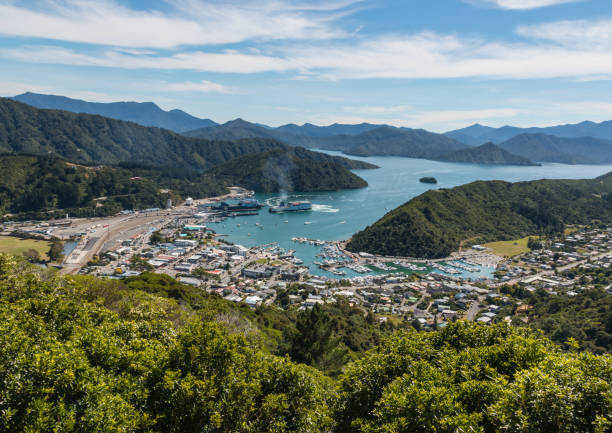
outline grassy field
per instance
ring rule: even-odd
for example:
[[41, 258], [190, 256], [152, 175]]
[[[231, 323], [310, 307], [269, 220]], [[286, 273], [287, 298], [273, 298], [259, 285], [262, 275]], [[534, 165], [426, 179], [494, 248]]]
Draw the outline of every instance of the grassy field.
[[0, 252], [16, 255], [22, 255], [26, 250], [33, 249], [39, 252], [42, 260], [49, 260], [48, 254], [50, 247], [50, 242], [40, 240], [24, 239], [8, 236], [0, 236]]
[[525, 253], [530, 251], [527, 245], [529, 237], [526, 237], [521, 239], [509, 241], [491, 242], [493, 243], [484, 244], [483, 246], [491, 249], [493, 254], [504, 257], [512, 257], [520, 254]]

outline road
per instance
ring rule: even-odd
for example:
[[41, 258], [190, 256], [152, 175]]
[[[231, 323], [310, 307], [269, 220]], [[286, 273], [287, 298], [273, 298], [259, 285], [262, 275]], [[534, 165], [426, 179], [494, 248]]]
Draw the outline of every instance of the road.
[[484, 298], [483, 296], [479, 296], [476, 300], [474, 300], [470, 306], [470, 307], [466, 314], [466, 319], [469, 321], [473, 321], [477, 314], [479, 313], [480, 309], [479, 305], [480, 305]]
[[163, 222], [166, 216], [155, 215], [143, 215], [129, 216], [102, 221], [107, 227], [100, 228], [96, 231], [85, 236], [70, 255], [66, 259], [61, 273], [72, 274], [77, 272], [89, 262], [95, 255], [100, 253], [106, 242], [119, 241], [125, 232], [141, 227], [144, 229], [151, 225]]

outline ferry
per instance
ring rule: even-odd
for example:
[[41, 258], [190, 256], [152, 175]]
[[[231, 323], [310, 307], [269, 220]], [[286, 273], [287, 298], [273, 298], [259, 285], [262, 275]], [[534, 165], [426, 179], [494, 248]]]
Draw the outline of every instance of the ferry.
[[280, 205], [271, 207], [269, 208], [269, 212], [273, 213], [277, 213], [299, 211], [307, 211], [312, 209], [312, 204], [307, 201], [298, 201], [296, 202], [281, 202]]
[[240, 200], [237, 204], [233, 204], [226, 202], [220, 202], [208, 207], [209, 209], [217, 211], [255, 211], [261, 209], [264, 205], [257, 200], [251, 198]]

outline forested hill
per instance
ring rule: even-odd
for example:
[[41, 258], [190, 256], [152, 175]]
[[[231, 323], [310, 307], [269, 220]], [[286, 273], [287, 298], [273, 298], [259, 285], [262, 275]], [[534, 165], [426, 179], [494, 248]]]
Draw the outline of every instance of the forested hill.
[[237, 185], [260, 192], [299, 191], [323, 191], [365, 187], [368, 183], [332, 159], [314, 160], [300, 157], [298, 152], [288, 152], [277, 148], [267, 152], [246, 155], [217, 166], [203, 174], [192, 170], [165, 168], [156, 168], [134, 165], [108, 166], [87, 166], [74, 164], [55, 156], [31, 155], [0, 155], [0, 216], [9, 213], [12, 219], [45, 219], [57, 217], [58, 211], [77, 217], [104, 216], [113, 215], [124, 209], [131, 210], [165, 206], [168, 199], [176, 203], [188, 197], [201, 198], [226, 194], [228, 186]]
[[241, 119], [236, 119], [221, 125], [206, 127], [186, 132], [185, 135], [213, 140], [237, 140], [247, 138], [264, 138], [276, 140], [290, 145], [311, 148], [319, 147], [320, 140], [316, 137], [311, 137], [301, 134], [296, 134], [276, 128], [271, 128], [245, 121]]
[[[181, 285], [167, 276], [147, 274], [120, 281], [78, 276], [64, 277], [52, 275], [50, 270], [32, 267], [0, 253], [0, 411], [2, 432], [56, 431], [65, 433], [108, 432], [372, 433], [377, 432], [566, 432], [603, 433], [610, 430], [611, 356], [564, 352], [536, 333], [502, 324], [489, 327], [460, 321], [435, 332], [392, 331], [371, 316], [366, 321], [362, 311], [342, 302], [301, 312], [262, 307], [254, 311], [192, 287]], [[350, 346], [360, 355], [345, 365]], [[327, 376], [329, 365], [336, 366], [335, 375]]]
[[511, 165], [530, 166], [539, 165], [524, 157], [513, 154], [492, 143], [487, 143], [477, 147], [455, 151], [436, 158], [437, 160], [451, 162], [474, 163], [496, 165]]
[[141, 209], [153, 207], [164, 207], [168, 198], [176, 202], [189, 196], [198, 198], [225, 194], [228, 183], [222, 179], [217, 179], [191, 171], [138, 167], [88, 166], [76, 165], [55, 156], [0, 155], [0, 215], [7, 213], [13, 214], [12, 219], [44, 219], [57, 217], [58, 211], [79, 217], [114, 215], [123, 209]]
[[[195, 169], [206, 169], [246, 154], [267, 151], [278, 147], [293, 152], [293, 148], [270, 139], [252, 138], [232, 142], [216, 141], [186, 137], [164, 129], [140, 126], [134, 123], [86, 114], [77, 114], [56, 110], [43, 110], [5, 98], [0, 98], [0, 152], [39, 154], [55, 154], [71, 161], [82, 163], [116, 164], [122, 162], [136, 162], [156, 166], [185, 167]], [[350, 161], [345, 158], [334, 160], [350, 168], [372, 168], [373, 166], [357, 161]], [[311, 152], [301, 154], [312, 160], [334, 158]]]
[[163, 110], [153, 102], [122, 102], [98, 103], [69, 98], [64, 96], [48, 95], [28, 92], [16, 96], [11, 99], [42, 109], [53, 109], [64, 110], [76, 113], [94, 114], [116, 119], [134, 122], [144, 126], [153, 126], [168, 129], [179, 133], [191, 130], [215, 125], [216, 123], [209, 119], [202, 119], [194, 117], [183, 111], [178, 109], [167, 111]]
[[598, 220], [607, 223], [612, 222], [612, 172], [601, 177], [590, 180], [543, 180], [514, 183], [499, 181], [480, 181], [450, 189], [431, 190], [413, 199], [387, 214], [373, 225], [354, 235], [348, 244], [348, 249], [356, 252], [363, 251], [383, 255], [434, 258], [444, 257], [457, 250], [463, 241], [473, 244], [488, 241], [509, 240], [546, 232], [560, 232], [566, 224], [583, 224]]
[[443, 135], [434, 133], [419, 129], [396, 128], [389, 126], [383, 126], [367, 131], [355, 136], [337, 136], [325, 138], [324, 148], [328, 149], [341, 150], [348, 155], [363, 156], [381, 155], [386, 156], [399, 156], [415, 158], [433, 158], [454, 151], [467, 148], [467, 146]]
[[259, 192], [302, 191], [330, 191], [342, 189], [367, 187], [367, 182], [339, 164], [332, 161], [315, 161], [302, 158], [294, 154], [275, 149], [267, 152], [245, 155], [213, 168], [209, 173], [213, 178], [227, 180], [227, 184], [240, 185]]

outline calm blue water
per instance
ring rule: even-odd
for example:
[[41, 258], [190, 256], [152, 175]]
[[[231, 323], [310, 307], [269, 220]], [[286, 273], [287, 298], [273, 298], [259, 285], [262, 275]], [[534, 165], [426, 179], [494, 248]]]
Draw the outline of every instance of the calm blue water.
[[[209, 225], [218, 233], [227, 235], [226, 240], [251, 247], [277, 242], [283, 249], [296, 249], [296, 256], [303, 260], [313, 274], [334, 277], [330, 273], [321, 270], [311, 262], [319, 260], [314, 256], [322, 250], [318, 247], [291, 242], [291, 238], [296, 237], [325, 240], [343, 240], [381, 218], [384, 214], [429, 189], [448, 188], [479, 180], [504, 180], [513, 182], [546, 178], [592, 178], [612, 171], [612, 165], [579, 165], [545, 164], [539, 167], [498, 166], [450, 163], [398, 157], [370, 157], [361, 159], [382, 167], [375, 170], [354, 170], [370, 184], [364, 189], [319, 193], [291, 193], [287, 198], [291, 200], [310, 200], [313, 204], [313, 211], [272, 215], [265, 208], [256, 216], [229, 218], [225, 222]], [[280, 194], [257, 194], [255, 198], [273, 205], [280, 200]], [[424, 176], [434, 176], [438, 181], [437, 185], [422, 184], [417, 180]], [[347, 276], [358, 275], [347, 270]], [[330, 154], [342, 155], [338, 152], [325, 152]]]

